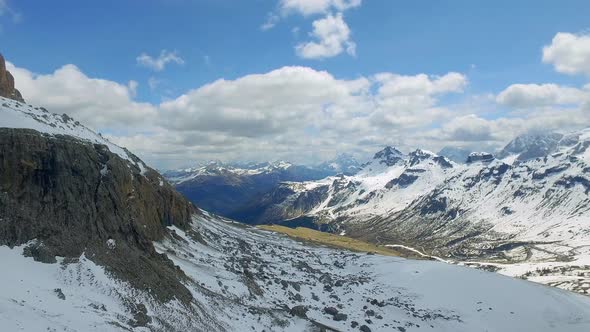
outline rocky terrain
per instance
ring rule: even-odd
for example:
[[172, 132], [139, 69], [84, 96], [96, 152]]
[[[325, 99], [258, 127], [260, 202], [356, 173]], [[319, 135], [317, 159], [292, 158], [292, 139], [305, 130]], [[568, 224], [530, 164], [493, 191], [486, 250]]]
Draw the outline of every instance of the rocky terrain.
[[331, 177], [318, 181], [298, 183], [286, 183], [258, 200], [256, 223], [279, 223], [284, 225], [313, 227], [359, 238], [383, 245], [400, 245], [455, 262], [480, 267], [585, 293], [590, 292], [590, 177], [590, 130], [584, 130], [568, 134], [526, 135], [516, 138], [499, 153], [504, 159], [499, 159], [490, 153], [471, 153], [464, 164], [459, 164], [427, 151], [417, 150], [405, 155], [391, 146], [377, 153], [372, 161], [354, 176]]

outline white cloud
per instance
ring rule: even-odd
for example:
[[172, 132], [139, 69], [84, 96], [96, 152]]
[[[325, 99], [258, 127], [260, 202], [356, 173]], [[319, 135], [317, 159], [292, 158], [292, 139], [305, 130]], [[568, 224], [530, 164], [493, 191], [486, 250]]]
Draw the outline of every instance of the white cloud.
[[429, 76], [425, 74], [420, 74], [411, 76], [388, 73], [382, 73], [375, 75], [374, 79], [378, 84], [377, 96], [375, 96], [376, 108], [372, 115], [372, 123], [377, 126], [402, 128], [403, 127], [409, 128], [429, 124], [451, 115], [449, 110], [437, 106], [439, 96], [450, 93], [460, 93], [469, 81], [463, 74], [452, 72], [442, 76]]
[[331, 74], [304, 67], [285, 67], [263, 74], [248, 75], [232, 81], [219, 80], [191, 91], [174, 100], [162, 104], [161, 108], [165, 114], [166, 125], [175, 130], [194, 130], [228, 132], [234, 135], [250, 137], [266, 135], [300, 128], [306, 125], [311, 118], [324, 110], [326, 105], [333, 103], [351, 103], [368, 85], [368, 81], [364, 79], [347, 81], [335, 79]]
[[493, 122], [484, 119], [474, 114], [470, 114], [463, 116], [457, 117], [446, 123], [442, 127], [442, 133], [445, 134], [440, 137], [446, 140], [464, 142], [476, 142], [493, 140], [493, 133], [498, 131], [493, 128]]
[[581, 90], [576, 88], [560, 86], [555, 84], [513, 84], [501, 92], [496, 99], [498, 103], [509, 107], [518, 108], [529, 108], [562, 105], [578, 105], [586, 101], [590, 100], [590, 89]]
[[310, 35], [316, 40], [299, 44], [295, 48], [298, 56], [308, 59], [322, 59], [336, 56], [345, 51], [350, 55], [354, 56], [356, 53], [356, 44], [350, 38], [351, 33], [349, 27], [344, 21], [341, 13], [334, 15], [330, 14], [323, 18], [313, 21], [313, 30]]
[[273, 28], [280, 20], [280, 16], [277, 14], [272, 12], [267, 15], [267, 19], [260, 27], [260, 29], [264, 31]]
[[556, 71], [567, 74], [583, 74], [590, 75], [590, 35], [577, 35], [570, 33], [566, 33], [560, 32], [555, 35], [551, 43], [543, 48], [543, 62], [553, 64]]
[[[336, 56], [345, 51], [352, 56], [356, 56], [356, 43], [350, 39], [351, 31], [349, 27], [343, 19], [343, 12], [349, 9], [361, 6], [363, 0], [280, 0], [276, 11], [269, 13], [265, 22], [261, 27], [262, 30], [267, 30], [272, 28], [284, 17], [294, 13], [307, 17], [313, 15], [323, 15], [323, 18], [317, 19], [313, 21], [313, 31], [310, 33], [311, 41], [300, 43], [295, 47], [296, 54], [302, 58], [311, 59], [322, 59]], [[296, 27], [292, 30], [292, 34], [297, 37], [300, 29]]]
[[177, 52], [169, 52], [163, 49], [158, 57], [153, 57], [144, 53], [143, 53], [135, 59], [139, 65], [149, 68], [155, 71], [163, 71], [168, 63], [175, 63], [180, 65], [184, 64], [184, 60], [175, 53]]
[[[138, 84], [134, 81], [124, 84], [88, 77], [73, 65], [66, 65], [47, 75], [38, 75], [9, 63], [7, 68], [14, 73], [18, 87], [28, 102], [47, 107], [50, 111], [68, 114], [85, 124], [96, 129], [118, 134], [110, 136], [113, 140], [137, 153], [155, 166], [170, 167], [185, 165], [189, 161], [212, 159], [272, 160], [280, 158], [301, 162], [320, 161], [338, 152], [372, 153], [383, 144], [410, 144], [418, 139], [420, 131], [415, 128], [429, 129], [433, 121], [449, 119], [453, 114], [439, 104], [438, 98], [448, 93], [459, 92], [468, 81], [462, 74], [452, 73], [441, 76], [418, 75], [406, 76], [389, 73], [351, 79], [339, 79], [327, 72], [305, 67], [284, 67], [265, 73], [248, 75], [232, 80], [218, 80], [187, 92], [179, 97], [158, 105], [137, 102], [132, 99]], [[408, 126], [395, 126], [403, 121]]]
[[287, 14], [293, 12], [306, 16], [317, 14], [325, 14], [331, 11], [343, 12], [344, 11], [351, 8], [358, 7], [362, 4], [362, 0], [280, 0], [279, 7], [283, 13]]
[[156, 108], [146, 103], [140, 103], [133, 101], [137, 82], [131, 81], [126, 85], [111, 81], [102, 79], [89, 78], [74, 65], [65, 65], [50, 74], [44, 75], [35, 74], [25, 69], [16, 67], [11, 63], [7, 61], [7, 68], [15, 78], [16, 85], [27, 102], [32, 104], [41, 105], [56, 113], [65, 113], [85, 124], [97, 129], [104, 128], [122, 128], [140, 125], [150, 121], [157, 115]]
[[[419, 147], [436, 150], [445, 145], [458, 145], [491, 151], [519, 133], [530, 130], [563, 130], [590, 125], [590, 102], [574, 93], [569, 98], [565, 87], [552, 88], [560, 97], [525, 98], [501, 97], [462, 98], [461, 102], [449, 106], [445, 95], [463, 92], [469, 81], [464, 74], [452, 72], [439, 76], [426, 74], [404, 75], [385, 73], [349, 79], [338, 78], [327, 72], [305, 67], [284, 67], [265, 73], [248, 75], [232, 80], [218, 80], [189, 91], [178, 97], [158, 105], [136, 102], [133, 98], [138, 83], [132, 81], [124, 84], [88, 77], [73, 65], [67, 65], [47, 75], [37, 75], [9, 63], [7, 68], [14, 73], [18, 87], [30, 103], [45, 106], [53, 112], [66, 113], [85, 124], [101, 130], [107, 129], [114, 141], [129, 148], [157, 167], [175, 167], [209, 159], [234, 160], [267, 160], [284, 159], [300, 162], [322, 161], [338, 152], [352, 152], [361, 157], [370, 155], [385, 144], [394, 144], [406, 151]], [[516, 92], [526, 95], [545, 95], [544, 85], [526, 85], [524, 89], [506, 88], [505, 97]], [[541, 108], [525, 108], [497, 114], [495, 100], [502, 100], [508, 105], [545, 105]], [[590, 89], [590, 85], [578, 89], [567, 88], [586, 93]], [[565, 106], [553, 101], [567, 100]]]

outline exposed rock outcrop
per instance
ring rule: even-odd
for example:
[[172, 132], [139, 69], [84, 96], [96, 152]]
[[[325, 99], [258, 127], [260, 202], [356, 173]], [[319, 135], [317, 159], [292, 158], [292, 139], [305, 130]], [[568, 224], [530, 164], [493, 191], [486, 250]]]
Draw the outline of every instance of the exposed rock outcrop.
[[5, 60], [1, 53], [0, 56], [0, 96], [8, 98], [22, 102], [25, 102], [20, 92], [15, 87], [14, 78], [10, 72], [6, 70]]
[[70, 136], [48, 135], [29, 129], [0, 128], [0, 245], [11, 246], [29, 244], [27, 252], [37, 260], [47, 262], [55, 261], [55, 256], [78, 258], [82, 254], [138, 288], [147, 289], [159, 300], [166, 301], [175, 297], [186, 303], [191, 300], [191, 294], [180, 282], [182, 275], [169, 260], [155, 251], [152, 242], [165, 236], [165, 226], [174, 225], [182, 229], [189, 226], [191, 215], [197, 210], [170, 186], [157, 172], [151, 169], [141, 169], [137, 166], [140, 161], [126, 160], [113, 153], [104, 145], [89, 143]]

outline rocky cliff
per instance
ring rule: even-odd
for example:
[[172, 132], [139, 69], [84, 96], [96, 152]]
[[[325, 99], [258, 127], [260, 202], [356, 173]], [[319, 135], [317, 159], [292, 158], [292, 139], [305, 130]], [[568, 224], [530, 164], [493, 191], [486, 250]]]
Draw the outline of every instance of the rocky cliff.
[[19, 101], [24, 102], [24, 100], [20, 92], [15, 88], [15, 84], [14, 79], [11, 73], [6, 70], [5, 60], [1, 53], [0, 55], [0, 96], [8, 98]]
[[[175, 298], [187, 303], [192, 295], [180, 282], [182, 276], [168, 259], [156, 253], [152, 241], [160, 240], [165, 234], [167, 226], [173, 225], [184, 230], [197, 210], [178, 193], [157, 173], [132, 154], [103, 139], [65, 115], [60, 116], [0, 97], [2, 108], [0, 123], [0, 245], [16, 246], [27, 245], [26, 252], [36, 260], [48, 263], [56, 262], [56, 256], [76, 259], [83, 255], [139, 289], [148, 289], [157, 300], [165, 301]], [[90, 137], [95, 135], [95, 141], [81, 137]]]

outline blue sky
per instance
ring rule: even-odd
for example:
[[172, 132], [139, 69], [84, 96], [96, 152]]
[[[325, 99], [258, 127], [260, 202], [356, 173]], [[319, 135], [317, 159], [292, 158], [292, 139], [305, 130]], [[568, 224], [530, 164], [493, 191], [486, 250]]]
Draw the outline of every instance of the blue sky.
[[[64, 65], [73, 64], [88, 78], [98, 78], [125, 85], [132, 80], [138, 83], [131, 101], [148, 103], [161, 111], [161, 102], [172, 100], [218, 79], [236, 80], [251, 74], [263, 74], [287, 66], [299, 66], [327, 72], [336, 79], [350, 81], [384, 72], [410, 76], [424, 73], [430, 77], [441, 76], [454, 72], [463, 74], [467, 83], [461, 87], [461, 93], [440, 94], [428, 107], [448, 107], [459, 103], [464, 107], [488, 94], [496, 95], [514, 84], [554, 84], [561, 87], [582, 88], [589, 80], [583, 69], [573, 74], [556, 71], [556, 61], [542, 61], [544, 49], [559, 32], [585, 37], [590, 29], [590, 1], [496, 1], [485, 4], [479, 1], [401, 1], [319, 0], [315, 3], [328, 3], [326, 9], [307, 12], [301, 6], [314, 5], [314, 0], [264, 0], [236, 1], [224, 0], [68, 1], [0, 0], [0, 39], [1, 51], [11, 63], [34, 74], [50, 74]], [[336, 55], [319, 58], [304, 58], [296, 46], [319, 40], [311, 35], [314, 22], [330, 16], [340, 15], [349, 32], [344, 47], [350, 43], [356, 45], [354, 53], [343, 50]], [[140, 65], [137, 59], [142, 53], [155, 58], [164, 50], [173, 53], [182, 63], [169, 62], [160, 72]], [[495, 119], [507, 115], [506, 105], [492, 105], [478, 102], [478, 108], [495, 108], [497, 112], [482, 111], [478, 116], [484, 119]], [[122, 133], [115, 126], [101, 125], [99, 129], [107, 132]], [[269, 17], [276, 17], [273, 28], [261, 29]], [[426, 123], [424, 128], [438, 128], [445, 122]], [[134, 132], [155, 133], [154, 128], [147, 126]], [[500, 142], [496, 139], [484, 143], [491, 146]], [[271, 159], [274, 155], [270, 152], [263, 156]], [[423, 140], [400, 143], [407, 145]], [[457, 145], [476, 143], [465, 141]], [[150, 87], [149, 81], [158, 85]], [[285, 9], [289, 1], [292, 7]]]

